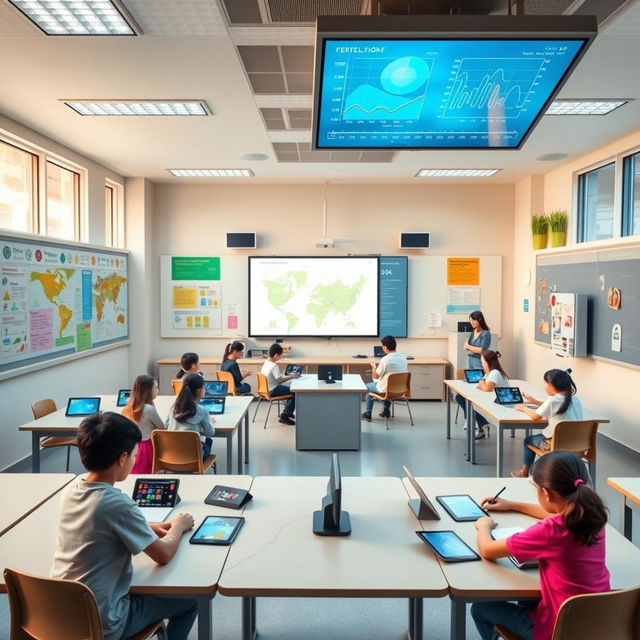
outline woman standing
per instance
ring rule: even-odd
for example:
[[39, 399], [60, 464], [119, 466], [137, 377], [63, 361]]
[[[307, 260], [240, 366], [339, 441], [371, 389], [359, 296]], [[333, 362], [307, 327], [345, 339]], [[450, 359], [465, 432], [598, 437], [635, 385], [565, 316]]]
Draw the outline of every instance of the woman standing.
[[491, 337], [490, 330], [481, 311], [477, 310], [470, 314], [469, 319], [472, 329], [471, 335], [464, 346], [467, 351], [468, 363], [468, 369], [482, 369], [481, 358], [481, 351], [490, 349], [491, 343]]
[[251, 370], [241, 370], [237, 362], [239, 358], [243, 357], [244, 347], [243, 343], [235, 341], [227, 344], [225, 350], [221, 366], [221, 370], [231, 373], [234, 380], [235, 392], [238, 394], [245, 394], [250, 393], [251, 389], [250, 385], [242, 381], [251, 374]]

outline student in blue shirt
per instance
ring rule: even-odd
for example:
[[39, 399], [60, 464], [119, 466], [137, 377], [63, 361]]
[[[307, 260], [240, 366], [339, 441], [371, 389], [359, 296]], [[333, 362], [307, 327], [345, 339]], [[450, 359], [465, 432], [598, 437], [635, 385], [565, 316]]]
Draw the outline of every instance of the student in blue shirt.
[[490, 349], [491, 343], [491, 337], [490, 330], [481, 311], [477, 310], [472, 312], [469, 316], [469, 321], [472, 327], [472, 333], [463, 348], [467, 351], [468, 363], [468, 369], [482, 369], [481, 358], [481, 351]]

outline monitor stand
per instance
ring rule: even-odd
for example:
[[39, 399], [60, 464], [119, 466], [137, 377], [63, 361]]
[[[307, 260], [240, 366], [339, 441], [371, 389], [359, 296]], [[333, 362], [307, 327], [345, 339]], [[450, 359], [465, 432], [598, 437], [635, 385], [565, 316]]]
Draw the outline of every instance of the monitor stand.
[[314, 534], [322, 536], [347, 536], [351, 534], [351, 525], [349, 513], [346, 511], [340, 511], [340, 525], [336, 528], [324, 527], [324, 517], [323, 510], [318, 510], [313, 512], [313, 530]]
[[435, 520], [431, 511], [419, 498], [415, 498], [408, 501], [409, 506], [415, 515], [419, 520]]

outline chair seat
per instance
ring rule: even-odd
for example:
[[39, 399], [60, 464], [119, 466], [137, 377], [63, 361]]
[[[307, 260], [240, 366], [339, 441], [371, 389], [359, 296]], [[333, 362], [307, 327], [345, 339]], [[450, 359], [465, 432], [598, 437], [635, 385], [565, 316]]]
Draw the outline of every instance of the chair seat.
[[375, 399], [381, 401], [390, 401], [400, 399], [408, 399], [408, 396], [404, 395], [398, 395], [394, 394], [388, 395], [386, 394], [384, 395], [373, 392], [369, 392], [369, 395]]
[[50, 436], [42, 439], [40, 443], [43, 448], [63, 446], [78, 446], [77, 438], [72, 436]]
[[521, 636], [518, 635], [506, 628], [499, 625], [494, 626], [494, 631], [505, 640], [523, 640]]
[[[531, 444], [526, 446], [538, 456], [544, 456], [552, 451], [549, 449], [542, 449]], [[588, 458], [589, 452], [587, 451], [575, 451], [576, 455], [578, 455], [583, 458]]]
[[268, 401], [279, 401], [291, 398], [293, 397], [293, 394], [286, 394], [288, 395], [276, 396], [259, 396]]
[[161, 629], [165, 628], [164, 621], [161, 620], [156, 622], [149, 625], [134, 635], [129, 637], [128, 640], [146, 640], [150, 638], [155, 634]]

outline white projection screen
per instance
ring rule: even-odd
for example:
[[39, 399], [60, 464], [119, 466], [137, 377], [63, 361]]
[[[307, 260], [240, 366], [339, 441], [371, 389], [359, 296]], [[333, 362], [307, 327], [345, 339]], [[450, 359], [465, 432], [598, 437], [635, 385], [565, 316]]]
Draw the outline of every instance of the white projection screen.
[[288, 257], [254, 256], [249, 258], [249, 335], [257, 337], [377, 337], [379, 326], [379, 258], [375, 256], [321, 257]]

